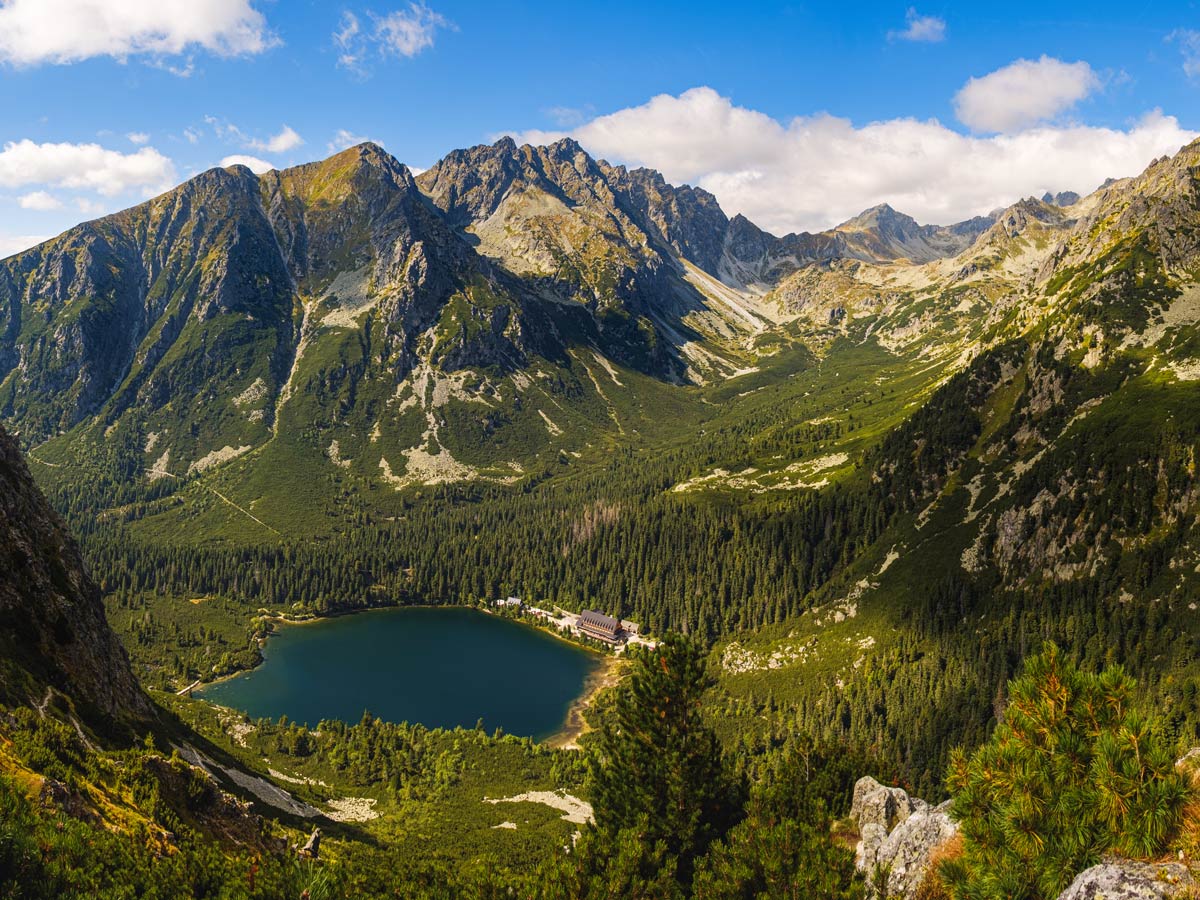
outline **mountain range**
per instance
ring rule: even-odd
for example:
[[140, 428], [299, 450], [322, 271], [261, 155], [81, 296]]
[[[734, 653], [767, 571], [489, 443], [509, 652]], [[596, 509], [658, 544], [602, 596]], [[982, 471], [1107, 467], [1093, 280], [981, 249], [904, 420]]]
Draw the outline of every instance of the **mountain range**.
[[[882, 204], [826, 232], [771, 236], [740, 216], [727, 217], [711, 193], [596, 160], [570, 139], [537, 148], [506, 140], [452, 153], [417, 177], [374, 144], [359, 145], [320, 162], [258, 176], [239, 166], [206, 172], [148, 203], [87, 224], [0, 263], [0, 415], [29, 450], [36, 474], [69, 507], [124, 523], [138, 540], [242, 545], [348, 533], [358, 522], [412, 522], [406, 511], [432, 487], [459, 490], [450, 507], [479, 490], [542, 498], [585, 533], [595, 530], [576, 505], [595, 502], [604, 471], [634, 495], [677, 504], [787, 504], [835, 487], [869, 491], [864, 482], [928, 460], [878, 457], [918, 423], [947, 413], [955, 373], [973, 383], [977, 407], [952, 411], [980, 443], [935, 461], [901, 506], [922, 504], [921, 528], [951, 493], [967, 489], [968, 511], [946, 527], [945, 541], [1006, 581], [1095, 572], [1110, 540], [1135, 541], [1143, 520], [1115, 539], [1116, 522], [1078, 520], [1081, 485], [1118, 478], [1112, 459], [1083, 463], [1091, 422], [1146, 412], [1143, 392], [1174, 405], [1200, 370], [1195, 354], [1198, 144], [1083, 198], [1071, 194], [1021, 199], [1006, 209], [948, 227], [924, 226]], [[660, 591], [622, 585], [605, 603], [668, 624]], [[1128, 467], [1177, 465], [1160, 457], [1167, 424], [1189, 421], [1190, 407], [1137, 434], [1147, 453]], [[549, 567], [513, 558], [508, 578], [550, 586]], [[800, 610], [817, 598], [783, 598], [759, 580], [760, 606]], [[881, 545], [796, 585], [809, 593], [858, 556], [883, 559]], [[1031, 517], [1049, 532], [1035, 554], [1024, 530]]]
[[[1044, 639], [1088, 667], [1124, 664], [1168, 740], [1187, 748], [1200, 741], [1200, 482], [1200, 141], [1088, 195], [1046, 194], [950, 227], [921, 225], [883, 204], [821, 234], [769, 235], [701, 190], [593, 159], [571, 140], [537, 148], [506, 141], [453, 153], [418, 176], [371, 143], [286, 171], [212, 170], [145, 204], [83, 225], [0, 264], [0, 419], [17, 440], [0, 435], [0, 700], [22, 717], [0, 765], [22, 783], [89, 767], [86, 807], [154, 835], [145, 852], [168, 856], [178, 817], [265, 860], [280, 849], [266, 826], [170, 752], [292, 820], [292, 840], [324, 804], [358, 799], [421, 853], [436, 822], [443, 846], [496, 852], [516, 822], [483, 823], [478, 796], [504, 778], [516, 793], [574, 778], [548, 749], [476, 731], [438, 732], [372, 720], [344, 728], [260, 722], [183, 697], [190, 685], [257, 664], [273, 619], [403, 603], [485, 603], [514, 594], [544, 607], [593, 608], [638, 622], [646, 632], [698, 635], [718, 683], [701, 704], [723, 746], [760, 760], [804, 734], [827, 747], [870, 749], [870, 763], [930, 797], [940, 794], [955, 747], [981, 745], [1004, 719], [1011, 677]], [[120, 757], [97, 754], [92, 743], [124, 731]], [[386, 840], [370, 863], [391, 878], [395, 855]], [[130, 760], [153, 775], [126, 791]], [[59, 808], [81, 799], [51, 783]], [[144, 753], [127, 746], [139, 729], [150, 735]], [[252, 863], [229, 862], [239, 881]]]
[[211, 170], [138, 207], [81, 226], [0, 264], [0, 305], [5, 318], [0, 350], [0, 414], [31, 448], [72, 432], [72, 443], [142, 447], [121, 462], [149, 478], [187, 477], [262, 447], [278, 435], [291, 397], [317, 390], [331, 436], [315, 450], [339, 449], [337, 464], [364, 456], [377, 477], [416, 484], [472, 470], [505, 481], [525, 470], [532, 454], [520, 452], [500, 466], [481, 467], [460, 444], [440, 428], [432, 411], [450, 402], [486, 407], [496, 395], [522, 393], [529, 378], [559, 382], [580, 397], [585, 419], [608, 420], [612, 415], [594, 376], [616, 364], [665, 383], [703, 385], [752, 369], [775, 333], [795, 321], [845, 331], [865, 300], [886, 317], [912, 306], [911, 295], [972, 279], [952, 270], [1004, 263], [1013, 241], [1028, 243], [1027, 226], [1053, 235], [1075, 221], [1061, 207], [1034, 200], [950, 227], [923, 226], [883, 204], [827, 232], [773, 237], [740, 216], [729, 219], [709, 192], [675, 187], [648, 169], [629, 170], [594, 160], [570, 139], [545, 147], [518, 147], [509, 139], [449, 155], [418, 178], [374, 144], [359, 145], [324, 161], [258, 177], [241, 167]]

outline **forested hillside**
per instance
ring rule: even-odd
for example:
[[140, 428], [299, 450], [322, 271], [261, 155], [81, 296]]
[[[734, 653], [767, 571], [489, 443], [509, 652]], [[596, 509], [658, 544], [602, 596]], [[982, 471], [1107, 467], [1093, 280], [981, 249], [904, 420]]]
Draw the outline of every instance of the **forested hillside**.
[[165, 689], [255, 664], [265, 614], [309, 614], [396, 603], [472, 603], [514, 593], [536, 603], [598, 609], [701, 641], [719, 677], [702, 702], [724, 746], [773, 753], [797, 726], [826, 744], [867, 750], [929, 797], [940, 794], [952, 747], [984, 742], [1006, 705], [1006, 685], [1029, 653], [1051, 638], [1087, 667], [1123, 663], [1180, 746], [1200, 742], [1195, 455], [1200, 419], [1193, 383], [1199, 375], [1200, 145], [1066, 205], [1031, 198], [953, 229], [931, 229], [879, 208], [824, 234], [774, 237], [722, 212], [710, 195], [593, 160], [569, 140], [543, 149], [501, 143], [456, 153], [417, 179], [376, 147], [359, 147], [323, 162], [257, 178], [242, 170], [213, 171], [146, 205], [81, 228], [2, 264], [6, 314], [0, 413], [19, 430], [36, 477], [74, 529], [142, 680]]

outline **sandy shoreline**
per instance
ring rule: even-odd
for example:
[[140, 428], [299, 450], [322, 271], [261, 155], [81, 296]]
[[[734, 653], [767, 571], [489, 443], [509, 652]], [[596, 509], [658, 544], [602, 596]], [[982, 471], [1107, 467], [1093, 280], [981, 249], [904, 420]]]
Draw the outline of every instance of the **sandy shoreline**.
[[592, 707], [597, 697], [605, 690], [615, 685], [621, 680], [625, 669], [624, 660], [618, 657], [605, 655], [599, 668], [586, 680], [583, 693], [574, 701], [569, 709], [562, 730], [542, 742], [556, 749], [581, 750], [578, 740], [589, 728], [585, 718], [585, 712]]

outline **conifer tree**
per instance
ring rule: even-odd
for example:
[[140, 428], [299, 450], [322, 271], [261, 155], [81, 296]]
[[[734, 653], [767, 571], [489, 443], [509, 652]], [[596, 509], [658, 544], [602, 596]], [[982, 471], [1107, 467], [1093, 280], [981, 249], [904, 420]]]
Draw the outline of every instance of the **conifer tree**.
[[1046, 644], [1041, 654], [1027, 661], [1023, 674], [1009, 684], [1009, 702], [992, 738], [969, 759], [959, 751], [954, 756], [947, 782], [954, 796], [952, 815], [959, 821], [964, 842], [964, 856], [943, 865], [942, 874], [955, 900], [1038, 900], [1057, 897], [1079, 871], [1098, 862], [1107, 851], [1145, 857], [1161, 852], [1180, 818], [1187, 791], [1168, 750], [1151, 726], [1130, 708], [1135, 684], [1118, 666], [1095, 675], [1078, 671], [1054, 644]]
[[678, 882], [689, 885], [695, 860], [728, 829], [740, 812], [738, 793], [724, 767], [716, 734], [701, 720], [700, 699], [711, 682], [702, 646], [681, 636], [669, 636], [654, 652], [640, 655], [628, 680], [619, 691], [612, 712], [599, 731], [593, 766], [593, 799], [597, 832], [602, 840], [614, 840], [623, 830], [636, 829], [644, 846], [663, 845], [667, 856], [678, 860]]

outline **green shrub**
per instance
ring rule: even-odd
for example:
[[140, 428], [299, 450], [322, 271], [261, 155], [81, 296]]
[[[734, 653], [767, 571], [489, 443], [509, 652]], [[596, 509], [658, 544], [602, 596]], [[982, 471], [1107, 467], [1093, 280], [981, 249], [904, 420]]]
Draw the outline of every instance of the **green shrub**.
[[1098, 862], [1108, 851], [1144, 857], [1160, 852], [1179, 823], [1189, 790], [1174, 768], [1173, 757], [1151, 723], [1130, 709], [1135, 683], [1117, 666], [1097, 675], [1078, 671], [1052, 643], [1027, 662], [1023, 674], [1009, 684], [1009, 704], [991, 739], [969, 759], [959, 750], [951, 763], [948, 784], [954, 796], [953, 816], [959, 821], [964, 842], [963, 857], [945, 862], [941, 872], [955, 900], [1017, 900], [1056, 897], [1079, 871]]

